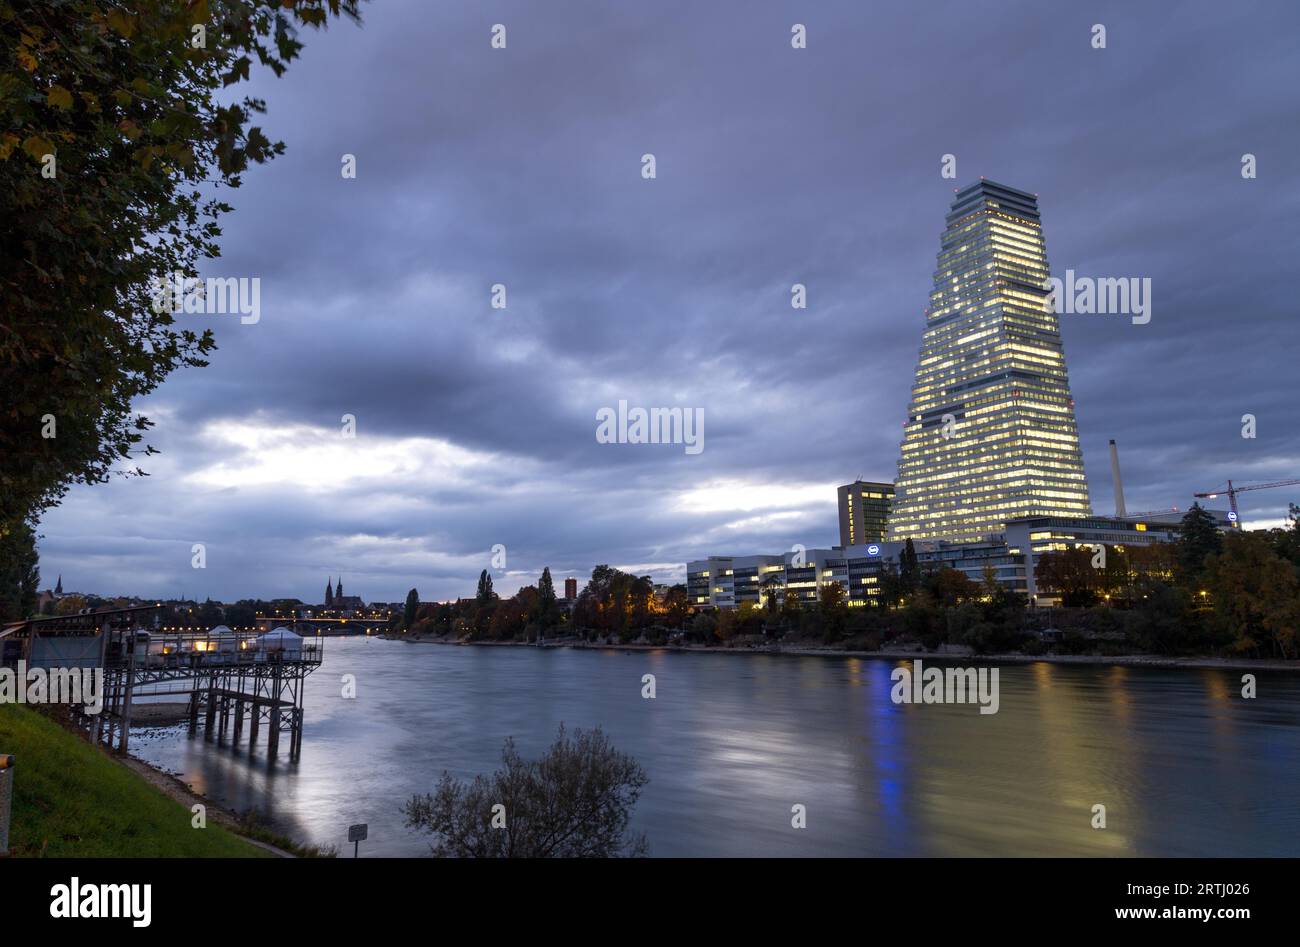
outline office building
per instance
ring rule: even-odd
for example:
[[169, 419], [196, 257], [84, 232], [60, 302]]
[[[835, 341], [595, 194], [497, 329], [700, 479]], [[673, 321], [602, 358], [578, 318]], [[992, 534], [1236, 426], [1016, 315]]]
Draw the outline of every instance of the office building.
[[1036, 195], [982, 179], [957, 193], [946, 219], [901, 448], [887, 539], [977, 541], [1001, 532], [1008, 521], [1027, 516], [1089, 516], [1091, 510], [1057, 316], [1047, 299], [1049, 270]]
[[894, 496], [894, 487], [892, 483], [858, 481], [838, 487], [838, 503], [840, 542], [842, 546], [885, 541], [891, 502]]

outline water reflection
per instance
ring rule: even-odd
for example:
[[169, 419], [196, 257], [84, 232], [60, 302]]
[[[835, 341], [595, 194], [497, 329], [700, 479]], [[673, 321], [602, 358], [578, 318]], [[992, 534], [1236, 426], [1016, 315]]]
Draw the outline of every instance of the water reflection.
[[[1300, 678], [1261, 674], [1257, 700], [1241, 699], [1238, 673], [1033, 664], [1001, 667], [1000, 713], [981, 716], [976, 705], [894, 705], [890, 700], [892, 662], [881, 660], [411, 645], [377, 639], [337, 639], [307, 687], [305, 739], [301, 761], [267, 766], [263, 754], [187, 739], [183, 727], [139, 739], [137, 752], [230, 807], [261, 810], [283, 832], [319, 843], [341, 845], [350, 822], [371, 823], [362, 856], [424, 854], [427, 842], [403, 828], [399, 807], [413, 793], [431, 790], [443, 769], [463, 777], [495, 769], [507, 734], [529, 755], [543, 751], [561, 722], [572, 728], [602, 725], [618, 747], [637, 757], [651, 778], [634, 817], [656, 855], [1293, 855], [1300, 851], [1300, 818], [1291, 797], [1300, 768]], [[342, 699], [340, 677], [356, 674], [357, 699]], [[807, 829], [791, 828], [791, 806], [806, 806]], [[645, 673], [656, 675], [656, 699], [640, 697]], [[1092, 829], [1092, 807], [1106, 806], [1107, 828]]]

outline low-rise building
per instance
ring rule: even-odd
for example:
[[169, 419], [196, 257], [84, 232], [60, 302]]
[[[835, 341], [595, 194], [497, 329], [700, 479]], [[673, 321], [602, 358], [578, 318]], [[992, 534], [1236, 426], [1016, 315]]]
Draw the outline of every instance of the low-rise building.
[[[843, 586], [849, 606], [864, 606], [880, 594], [881, 576], [888, 569], [898, 569], [906, 542], [878, 542], [813, 549], [798, 548], [781, 555], [715, 556], [686, 563], [689, 601], [695, 609], [734, 608], [746, 603], [761, 605], [768, 590], [782, 599], [794, 590], [802, 602], [816, 603], [822, 586], [833, 581]], [[1000, 586], [1036, 605], [1055, 605], [1055, 597], [1041, 593], [1033, 580], [1037, 558], [1046, 552], [1102, 545], [1110, 547], [1139, 546], [1176, 541], [1180, 518], [1162, 514], [1158, 517], [1094, 517], [1032, 516], [1007, 522], [1004, 532], [977, 542], [915, 541], [913, 546], [922, 570], [951, 567], [965, 574], [972, 582], [982, 583], [989, 568]], [[1233, 529], [1227, 511], [1210, 510], [1221, 530]]]

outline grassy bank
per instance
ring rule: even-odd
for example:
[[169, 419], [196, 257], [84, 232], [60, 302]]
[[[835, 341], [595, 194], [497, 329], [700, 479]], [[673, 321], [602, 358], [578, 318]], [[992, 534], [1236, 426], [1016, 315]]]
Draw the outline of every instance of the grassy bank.
[[0, 752], [15, 755], [16, 767], [10, 836], [11, 854], [20, 857], [266, 857], [271, 855], [209, 820], [206, 829], [191, 828], [192, 813], [113, 758], [30, 708], [0, 703]]

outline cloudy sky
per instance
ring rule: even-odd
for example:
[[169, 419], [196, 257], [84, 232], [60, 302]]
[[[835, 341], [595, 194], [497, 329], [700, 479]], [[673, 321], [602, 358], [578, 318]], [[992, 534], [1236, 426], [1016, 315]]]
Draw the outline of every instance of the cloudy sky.
[[[364, 24], [308, 33], [305, 53], [283, 78], [254, 77], [270, 108], [263, 124], [288, 153], [247, 175], [208, 275], [261, 278], [261, 321], [251, 326], [221, 315], [181, 317], [215, 329], [220, 347], [208, 368], [181, 371], [140, 406], [156, 423], [149, 477], [76, 490], [42, 521], [43, 584], [109, 595], [320, 598], [327, 574], [370, 602], [470, 594], [496, 543], [507, 548], [496, 586], [507, 593], [549, 566], [558, 578], [605, 562], [671, 582], [692, 558], [837, 543], [834, 486], [857, 477], [892, 480], [944, 215], [955, 187], [984, 176], [1038, 193], [1052, 272], [1151, 278], [1152, 322], [1134, 326], [1126, 316], [1062, 315], [1062, 329], [1095, 511], [1113, 511], [1106, 440], [1119, 440], [1130, 510], [1185, 508], [1196, 489], [1300, 476], [1300, 426], [1297, 422], [1295, 255], [1300, 244], [1300, 5], [1275, 3], [660, 2], [441, 3], [381, 0], [367, 5]], [[597, 444], [596, 410], [618, 403], [703, 408], [705, 446]], [[1247, 525], [1277, 523], [1300, 490], [1276, 489], [1241, 496]], [[793, 282], [808, 286], [808, 309], [790, 308]], [[808, 48], [791, 49], [791, 24], [807, 24]], [[192, 544], [206, 544], [207, 568], [191, 569]], [[1257, 156], [1258, 179], [1242, 180], [1244, 153]], [[957, 180], [940, 176], [942, 155], [956, 155]], [[490, 307], [494, 283], [507, 286], [507, 309]], [[494, 23], [506, 25], [506, 49], [489, 46]], [[1106, 25], [1106, 49], [1091, 48], [1093, 23]], [[357, 178], [341, 177], [342, 155], [356, 155]], [[641, 178], [644, 153], [656, 155], [657, 178]], [[1244, 413], [1256, 415], [1258, 437], [1242, 439]], [[343, 414], [356, 416], [356, 438], [342, 437]]]

